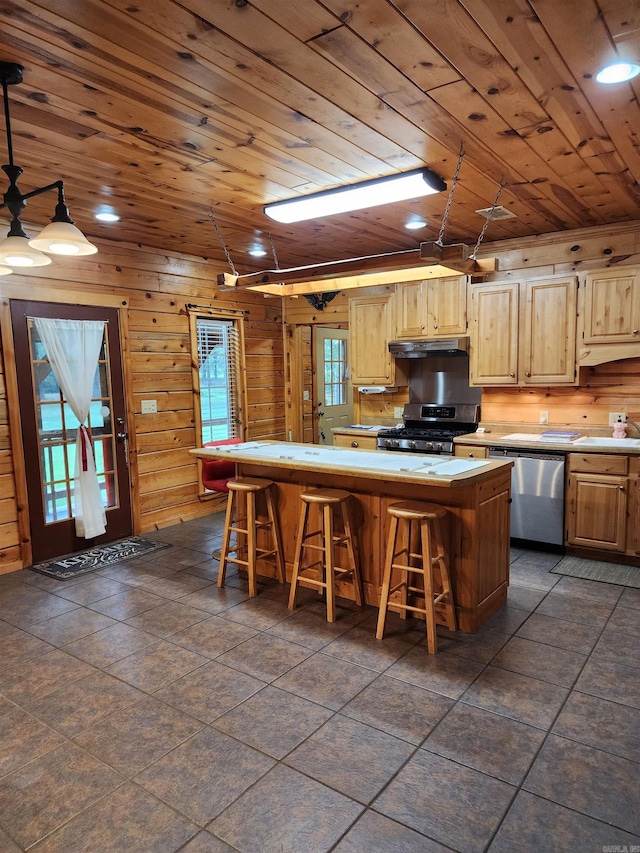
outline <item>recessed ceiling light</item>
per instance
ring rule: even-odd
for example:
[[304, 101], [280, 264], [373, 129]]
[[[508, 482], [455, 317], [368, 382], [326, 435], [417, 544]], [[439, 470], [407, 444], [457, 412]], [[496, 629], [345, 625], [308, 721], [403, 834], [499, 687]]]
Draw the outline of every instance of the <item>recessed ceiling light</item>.
[[117, 214], [110, 208], [102, 208], [94, 214], [94, 218], [102, 222], [115, 222], [119, 221], [121, 217]]
[[263, 257], [267, 255], [267, 251], [260, 247], [255, 247], [249, 250], [249, 254], [254, 257]]
[[412, 230], [417, 230], [426, 227], [427, 223], [425, 220], [418, 218], [409, 220], [405, 224], [405, 228]]
[[596, 73], [595, 78], [599, 83], [612, 84], [627, 81], [637, 76], [640, 72], [640, 62], [633, 60], [626, 60], [608, 64]]

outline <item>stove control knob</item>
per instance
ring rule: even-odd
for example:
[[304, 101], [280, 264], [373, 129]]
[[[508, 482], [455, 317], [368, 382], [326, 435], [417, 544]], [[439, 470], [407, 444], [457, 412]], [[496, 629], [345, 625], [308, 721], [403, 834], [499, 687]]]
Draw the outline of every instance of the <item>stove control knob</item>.
[[399, 440], [395, 439], [390, 441], [389, 446], [396, 448], [397, 448], [401, 445], [400, 444]]
[[413, 449], [417, 447], [417, 442], [412, 440], [408, 442], [408, 447]]
[[442, 452], [443, 448], [443, 447], [442, 443], [438, 442], [435, 444], [435, 448], [438, 452]]

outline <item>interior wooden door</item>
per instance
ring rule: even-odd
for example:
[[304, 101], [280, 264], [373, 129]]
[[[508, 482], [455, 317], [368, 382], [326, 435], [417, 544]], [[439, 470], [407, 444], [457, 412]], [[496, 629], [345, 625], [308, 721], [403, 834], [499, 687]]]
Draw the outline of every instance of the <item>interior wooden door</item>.
[[351, 424], [353, 420], [353, 396], [348, 377], [348, 350], [349, 330], [316, 326], [314, 330], [315, 342], [315, 388], [318, 417], [318, 444], [333, 444], [333, 429]]
[[[132, 523], [125, 400], [120, 341], [118, 310], [111, 308], [11, 300], [11, 307], [25, 463], [33, 563], [39, 562], [128, 536], [132, 533]], [[107, 531], [101, 536], [89, 539], [76, 537], [73, 509], [75, 442], [78, 422], [62, 395], [33, 322], [34, 317], [105, 321], [105, 332], [96, 373], [88, 425], [91, 432], [98, 477], [107, 519]]]

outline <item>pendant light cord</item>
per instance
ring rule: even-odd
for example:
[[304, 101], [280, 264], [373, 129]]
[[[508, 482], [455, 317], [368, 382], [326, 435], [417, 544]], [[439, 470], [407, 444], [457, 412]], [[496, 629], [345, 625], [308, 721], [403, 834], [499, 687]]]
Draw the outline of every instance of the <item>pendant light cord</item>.
[[7, 83], [4, 79], [2, 83], [3, 89], [3, 93], [4, 107], [6, 130], [9, 165], [13, 167], [13, 152], [9, 110], [8, 87]]

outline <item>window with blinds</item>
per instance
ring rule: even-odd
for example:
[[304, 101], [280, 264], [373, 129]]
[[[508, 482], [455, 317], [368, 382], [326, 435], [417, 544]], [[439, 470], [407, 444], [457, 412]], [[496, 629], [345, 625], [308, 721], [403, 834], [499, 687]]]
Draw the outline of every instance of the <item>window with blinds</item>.
[[196, 329], [200, 407], [201, 444], [241, 435], [240, 401], [241, 397], [239, 385], [240, 371], [240, 337], [235, 319], [221, 319], [205, 317], [196, 317]]

